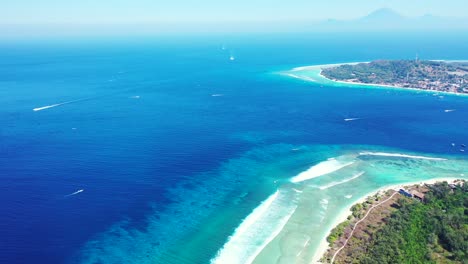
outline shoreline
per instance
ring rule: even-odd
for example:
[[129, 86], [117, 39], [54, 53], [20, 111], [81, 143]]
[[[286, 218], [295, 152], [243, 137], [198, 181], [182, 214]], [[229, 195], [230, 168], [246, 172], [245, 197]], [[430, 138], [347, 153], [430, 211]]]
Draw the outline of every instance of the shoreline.
[[397, 191], [405, 186], [416, 185], [430, 184], [434, 184], [438, 182], [445, 182], [452, 183], [461, 178], [453, 177], [442, 177], [428, 180], [411, 182], [391, 185], [385, 186], [378, 189], [374, 191], [370, 192], [354, 201], [350, 206], [346, 208], [340, 213], [338, 215], [333, 222], [331, 228], [327, 230], [327, 236], [322, 240], [317, 249], [311, 262], [309, 263], [323, 263], [319, 261], [327, 252], [331, 248], [328, 243], [327, 238], [330, 234], [333, 229], [341, 223], [347, 220], [348, 216], [352, 213], [351, 209], [354, 205], [365, 202], [369, 196], [373, 196], [381, 192], [384, 192], [388, 190], [395, 190]]
[[[319, 70], [319, 77], [331, 82], [339, 84], [351, 85], [360, 86], [364, 86], [378, 88], [387, 88], [403, 90], [420, 91], [428, 93], [433, 93], [449, 95], [462, 96], [468, 96], [468, 93], [449, 92], [445, 91], [430, 90], [419, 88], [394, 86], [396, 85], [381, 84], [363, 83], [357, 82], [343, 81], [331, 79], [327, 77], [322, 74], [323, 69], [327, 68], [338, 67], [344, 65], [355, 65], [363, 63], [371, 63], [368, 61], [363, 62], [354, 62], [342, 63], [326, 64], [297, 67], [291, 70], [284, 72], [287, 76], [304, 80], [309, 81], [320, 83], [320, 81], [312, 78], [307, 77], [303, 77], [296, 75], [288, 73], [289, 72], [293, 73], [298, 71]], [[430, 61], [451, 62], [467, 62], [467, 60], [432, 60]]]
[[[364, 202], [368, 197], [386, 190], [390, 188], [397, 189], [402, 186], [465, 179], [465, 161], [456, 159], [451, 159], [447, 156], [427, 156], [423, 153], [407, 152], [395, 149], [388, 150], [379, 148], [361, 147], [357, 149], [335, 152], [327, 152], [318, 159], [314, 159], [313, 164], [307, 164], [307, 168], [290, 176], [279, 184], [275, 180], [275, 194], [264, 200], [247, 214], [243, 215], [240, 222], [214, 256], [210, 259], [210, 263], [225, 262], [229, 259], [235, 259], [244, 263], [273, 263], [281, 259], [293, 263], [318, 263], [329, 250], [327, 239], [333, 229], [350, 215], [352, 206], [359, 202]], [[401, 166], [408, 166], [404, 159], [414, 159], [416, 163], [407, 168], [409, 173], [399, 173]], [[397, 159], [382, 170], [374, 168], [383, 161]], [[437, 169], [422, 177], [422, 173], [433, 166]], [[352, 160], [356, 162], [355, 166], [347, 168], [341, 168]], [[375, 156], [382, 157], [376, 159], [358, 158], [360, 156]], [[305, 175], [309, 177], [301, 177], [297, 182], [293, 179]], [[367, 175], [353, 183], [360, 175]], [[335, 171], [342, 169], [338, 174], [332, 175]], [[324, 180], [313, 180], [322, 176]], [[311, 215], [318, 216], [311, 219]]]

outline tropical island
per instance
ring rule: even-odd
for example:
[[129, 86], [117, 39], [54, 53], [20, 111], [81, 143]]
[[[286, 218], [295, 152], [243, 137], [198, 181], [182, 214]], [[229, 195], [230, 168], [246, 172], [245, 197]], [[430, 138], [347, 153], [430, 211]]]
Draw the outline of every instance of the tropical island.
[[417, 60], [379, 60], [367, 63], [348, 64], [344, 64], [332, 67], [327, 67], [322, 69], [321, 75], [334, 81], [390, 86], [404, 88], [411, 88], [435, 91], [439, 92], [462, 93], [468, 93], [468, 62], [429, 61], [416, 59]]
[[468, 187], [465, 180], [458, 180], [451, 183], [443, 182], [432, 184], [406, 186], [398, 190], [391, 190], [368, 197], [365, 202], [354, 205], [351, 209], [352, 213], [347, 220], [333, 229], [327, 239], [330, 248], [322, 259], [322, 263], [465, 263], [468, 256], [468, 217], [467, 213], [468, 197]]

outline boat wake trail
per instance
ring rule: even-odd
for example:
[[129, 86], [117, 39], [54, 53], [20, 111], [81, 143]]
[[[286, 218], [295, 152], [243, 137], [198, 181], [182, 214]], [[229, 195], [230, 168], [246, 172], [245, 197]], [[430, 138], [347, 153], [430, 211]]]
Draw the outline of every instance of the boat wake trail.
[[32, 109], [34, 110], [32, 111], [39, 111], [55, 107], [65, 104], [67, 103], [58, 103], [60, 104], [55, 104], [47, 106], [40, 107]]
[[46, 106], [35, 108], [32, 110], [36, 112], [60, 106], [68, 104], [74, 103], [91, 99], [92, 98], [84, 98], [86, 99], [81, 99], [70, 101], [54, 104]]
[[76, 195], [83, 192], [84, 190], [85, 189], [81, 189], [77, 191], [67, 195], [64, 197], [68, 197]]
[[363, 119], [361, 118], [347, 118], [343, 120], [346, 122], [353, 121]]
[[33, 108], [34, 113], [35, 112], [44, 110], [52, 108], [59, 106], [81, 102], [89, 100], [94, 99], [100, 98], [106, 96], [104, 95], [100, 96], [90, 97], [87, 98], [79, 99], [71, 101], [64, 102], [56, 104], [49, 105]]

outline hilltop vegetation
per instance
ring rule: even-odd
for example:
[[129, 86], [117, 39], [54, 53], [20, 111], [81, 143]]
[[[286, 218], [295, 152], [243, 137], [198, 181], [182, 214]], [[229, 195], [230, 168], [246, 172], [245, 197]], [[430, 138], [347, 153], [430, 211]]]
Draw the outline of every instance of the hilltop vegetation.
[[362, 263], [460, 263], [468, 261], [468, 216], [465, 212], [468, 207], [468, 190], [466, 186], [457, 188], [452, 192], [450, 187], [445, 183], [432, 186], [426, 198], [426, 203], [421, 203], [404, 197], [398, 201], [399, 210], [395, 211], [381, 230], [375, 233], [366, 253], [362, 257]]
[[[339, 253], [334, 263], [362, 263], [371, 264], [394, 263], [468, 263], [468, 187], [466, 183], [452, 188], [446, 183], [439, 183], [428, 187], [424, 203], [412, 198], [400, 196], [391, 205], [391, 210], [381, 223], [373, 224], [368, 222], [362, 227], [365, 233], [352, 237], [348, 247]], [[344, 227], [340, 226], [329, 236], [329, 242], [336, 241], [336, 237], [345, 234]], [[361, 211], [354, 207], [353, 214], [359, 217]]]
[[355, 65], [343, 65], [336, 67], [323, 69], [322, 74], [326, 77], [333, 80], [371, 84], [389, 85], [406, 88], [415, 88], [438, 91], [464, 93], [468, 93], [468, 63], [449, 63], [438, 61], [400, 60], [381, 60], [368, 63], [362, 63]]

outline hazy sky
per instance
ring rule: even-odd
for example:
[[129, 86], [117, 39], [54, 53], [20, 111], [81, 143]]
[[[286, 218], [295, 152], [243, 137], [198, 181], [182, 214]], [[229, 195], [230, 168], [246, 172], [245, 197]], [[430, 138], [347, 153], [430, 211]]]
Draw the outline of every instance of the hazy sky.
[[[468, 0], [0, 0], [0, 39], [14, 37], [81, 36], [106, 36], [170, 34], [205, 33], [264, 32], [292, 32], [327, 31], [334, 30], [313, 23], [329, 19], [345, 20], [359, 18], [381, 8], [390, 8], [405, 16], [414, 17], [430, 14], [443, 17], [458, 18], [468, 21]], [[383, 27], [376, 24], [372, 30], [381, 30], [387, 27], [402, 30], [409, 30], [408, 24], [396, 26], [392, 22]], [[445, 30], [461, 26], [468, 31], [468, 22], [456, 22], [439, 28]], [[338, 31], [359, 30], [354, 27], [347, 29], [342, 26], [333, 29]], [[434, 26], [419, 25], [418, 30], [434, 29]]]
[[0, 0], [0, 24], [42, 24], [46, 23], [99, 24], [121, 24], [155, 22], [180, 22], [184, 21], [197, 22], [220, 21], [285, 20], [319, 20], [328, 18], [347, 19], [363, 16], [376, 9], [384, 7], [391, 8], [407, 16], [417, 16], [429, 13], [435, 15], [453, 17], [468, 17], [468, 0], [462, 0], [183, 0]]

